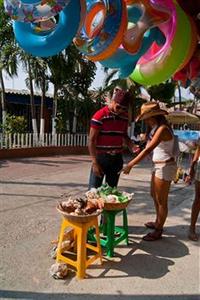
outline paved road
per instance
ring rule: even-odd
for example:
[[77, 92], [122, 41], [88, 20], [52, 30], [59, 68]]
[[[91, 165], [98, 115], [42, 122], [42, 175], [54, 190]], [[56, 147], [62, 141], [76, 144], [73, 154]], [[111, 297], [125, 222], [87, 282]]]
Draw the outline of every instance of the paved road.
[[149, 192], [150, 166], [148, 162], [142, 164], [134, 169], [129, 176], [121, 175], [120, 186], [123, 190], [134, 192], [136, 197], [129, 208], [128, 212], [130, 235], [130, 246], [121, 245], [116, 250], [116, 256], [109, 260], [105, 258], [102, 266], [95, 264], [88, 271], [88, 280], [77, 281], [72, 271], [66, 280], [56, 281], [49, 276], [49, 269], [53, 261], [49, 254], [52, 247], [51, 241], [58, 236], [61, 218], [55, 209], [56, 204], [61, 194], [66, 193], [73, 195], [79, 195], [87, 190], [88, 177], [90, 166], [89, 156], [66, 156], [64, 157], [53, 157], [11, 160], [1, 161], [0, 176], [0, 287], [0, 299], [65, 299], [73, 300], [77, 299], [112, 300], [128, 299], [145, 300], [150, 299], [163, 300], [172, 299], [195, 300], [199, 299], [199, 269], [200, 265], [199, 252], [199, 243], [187, 241], [187, 233], [190, 216], [190, 211], [193, 195], [193, 187], [186, 187], [180, 183], [172, 187], [169, 202], [169, 214], [163, 239], [152, 243], [145, 242], [140, 239], [147, 231], [142, 224], [146, 221], [152, 220], [154, 211]]

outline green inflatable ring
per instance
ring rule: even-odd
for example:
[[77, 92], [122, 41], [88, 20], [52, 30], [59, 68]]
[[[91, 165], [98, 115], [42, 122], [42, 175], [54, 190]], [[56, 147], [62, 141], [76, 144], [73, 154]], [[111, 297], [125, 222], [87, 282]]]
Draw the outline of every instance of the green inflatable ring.
[[[133, 72], [130, 76], [131, 80], [132, 80], [143, 85], [155, 85], [159, 84], [168, 79], [173, 75], [185, 60], [190, 50], [191, 44], [193, 40], [192, 37], [192, 27], [188, 17], [185, 13], [180, 7], [180, 6], [176, 4], [177, 20], [177, 31], [175, 35], [174, 41], [172, 43], [170, 48], [162, 55], [153, 60], [142, 65], [137, 64]], [[182, 31], [184, 27], [184, 32]]]

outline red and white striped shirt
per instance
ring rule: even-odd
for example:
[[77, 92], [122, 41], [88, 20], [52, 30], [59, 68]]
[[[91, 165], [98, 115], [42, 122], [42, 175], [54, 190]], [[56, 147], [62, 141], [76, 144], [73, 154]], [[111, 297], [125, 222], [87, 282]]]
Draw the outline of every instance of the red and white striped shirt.
[[97, 147], [97, 153], [114, 152], [118, 153], [122, 153], [123, 149], [123, 147], [124, 137], [127, 136], [128, 122], [128, 114], [126, 113], [122, 113], [124, 114], [117, 115], [110, 111], [108, 106], [105, 106], [94, 114], [91, 120], [91, 127], [97, 129], [99, 129], [99, 136], [98, 134], [96, 149]]

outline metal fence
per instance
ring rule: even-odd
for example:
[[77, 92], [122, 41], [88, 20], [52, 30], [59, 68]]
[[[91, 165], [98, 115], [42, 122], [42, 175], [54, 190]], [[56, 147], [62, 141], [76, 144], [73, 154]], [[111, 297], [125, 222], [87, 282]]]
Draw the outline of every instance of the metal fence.
[[6, 149], [27, 148], [39, 147], [64, 146], [70, 146], [74, 147], [79, 146], [87, 146], [88, 139], [88, 135], [86, 134], [57, 134], [53, 135], [51, 134], [47, 134], [39, 135], [31, 133], [17, 134], [2, 134], [1, 132], [0, 137], [0, 149]]

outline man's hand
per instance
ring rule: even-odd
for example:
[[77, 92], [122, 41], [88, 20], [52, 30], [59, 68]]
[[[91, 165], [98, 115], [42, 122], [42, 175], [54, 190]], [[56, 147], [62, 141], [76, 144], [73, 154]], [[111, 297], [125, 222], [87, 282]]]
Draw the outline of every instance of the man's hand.
[[141, 150], [139, 145], [134, 145], [134, 148], [133, 146], [132, 150], [134, 154], [138, 154]]
[[96, 162], [94, 164], [93, 162], [92, 169], [94, 173], [97, 177], [102, 177], [103, 175], [104, 174], [102, 169], [100, 165]]

